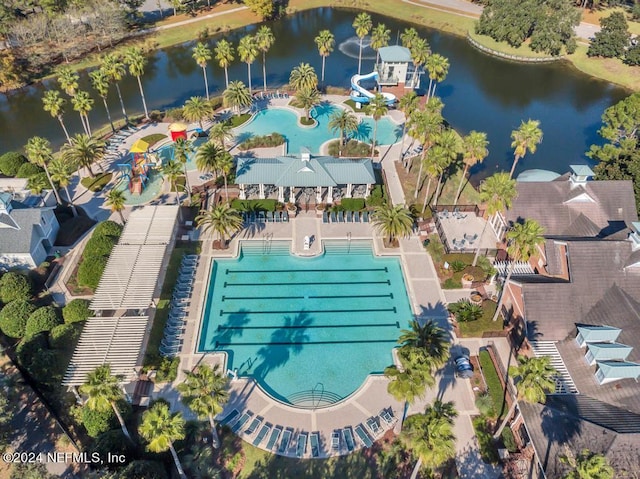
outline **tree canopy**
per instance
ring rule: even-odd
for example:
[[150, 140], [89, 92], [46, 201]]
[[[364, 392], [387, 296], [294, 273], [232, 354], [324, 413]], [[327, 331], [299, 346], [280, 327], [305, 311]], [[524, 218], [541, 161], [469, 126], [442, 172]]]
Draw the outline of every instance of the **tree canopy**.
[[625, 48], [629, 45], [630, 39], [630, 35], [627, 22], [624, 13], [617, 11], [608, 16], [600, 20], [601, 30], [595, 33], [593, 41], [591, 42], [587, 53], [589, 57], [598, 56], [612, 58], [610, 57], [622, 58], [625, 54]]

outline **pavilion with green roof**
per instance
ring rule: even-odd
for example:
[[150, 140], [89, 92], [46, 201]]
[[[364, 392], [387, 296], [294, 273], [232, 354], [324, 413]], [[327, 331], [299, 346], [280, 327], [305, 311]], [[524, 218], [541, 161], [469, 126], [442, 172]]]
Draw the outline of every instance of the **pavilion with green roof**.
[[295, 203], [297, 194], [303, 189], [314, 188], [316, 203], [333, 203], [334, 189], [339, 188], [344, 190], [344, 197], [349, 198], [356, 196], [368, 197], [372, 186], [376, 182], [371, 158], [348, 159], [325, 156], [313, 157], [307, 152], [303, 152], [300, 157], [284, 156], [272, 158], [239, 158], [237, 162], [236, 181], [240, 188], [240, 199], [248, 199], [250, 187], [257, 187], [257, 197], [264, 200], [267, 196], [267, 188], [277, 187], [277, 199], [281, 202]]

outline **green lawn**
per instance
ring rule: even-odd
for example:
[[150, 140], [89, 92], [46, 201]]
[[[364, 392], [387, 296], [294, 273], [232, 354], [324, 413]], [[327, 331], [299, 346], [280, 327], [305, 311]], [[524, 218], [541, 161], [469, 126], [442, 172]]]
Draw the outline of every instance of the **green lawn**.
[[491, 396], [496, 413], [500, 419], [508, 412], [506, 404], [504, 404], [504, 390], [496, 369], [490, 356], [489, 352], [485, 350], [481, 350], [479, 354], [479, 360], [487, 386], [489, 395]]
[[251, 116], [248, 112], [243, 114], [235, 115], [228, 120], [227, 120], [229, 125], [233, 128], [239, 127], [240, 126], [248, 121]]
[[168, 138], [167, 135], [159, 133], [155, 133], [141, 138], [141, 140], [149, 144], [149, 148], [150, 147], [154, 145], [160, 141], [165, 139]]
[[527, 41], [519, 47], [513, 47], [505, 42], [499, 42], [488, 36], [476, 34], [473, 28], [469, 32], [470, 37], [484, 47], [509, 55], [518, 56], [528, 58], [538, 58], [549, 57], [550, 55], [543, 53], [538, 53], [531, 50]]
[[82, 186], [89, 190], [93, 192], [99, 192], [111, 181], [113, 174], [104, 172], [93, 177], [88, 177], [82, 178], [81, 182]]
[[503, 331], [503, 324], [501, 318], [495, 321], [491, 321], [497, 305], [494, 301], [485, 300], [483, 303], [483, 315], [479, 320], [467, 322], [459, 323], [460, 332], [462, 337], [482, 337], [484, 332], [495, 331]]

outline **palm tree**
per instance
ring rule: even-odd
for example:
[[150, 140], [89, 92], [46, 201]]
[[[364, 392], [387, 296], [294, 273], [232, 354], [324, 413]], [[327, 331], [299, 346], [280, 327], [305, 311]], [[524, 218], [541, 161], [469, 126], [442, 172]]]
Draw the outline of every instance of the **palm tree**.
[[363, 12], [357, 15], [352, 25], [356, 32], [356, 34], [359, 39], [359, 46], [358, 69], [358, 74], [362, 73], [361, 72], [362, 46], [364, 37], [370, 33], [372, 26], [372, 21], [370, 15], [365, 12]]
[[189, 157], [194, 151], [193, 143], [189, 140], [185, 140], [184, 138], [178, 138], [173, 145], [173, 157], [178, 163], [182, 164], [185, 178], [185, 186], [190, 199], [191, 197], [190, 187], [189, 185], [187, 171], [187, 164]]
[[571, 470], [563, 476], [563, 479], [614, 479], [615, 472], [604, 455], [593, 452], [587, 449], [583, 449], [577, 456], [569, 448], [565, 446], [565, 454], [560, 456], [560, 461], [570, 466]]
[[339, 156], [342, 156], [342, 149], [344, 142], [345, 134], [347, 134], [357, 130], [358, 126], [358, 119], [354, 114], [344, 109], [338, 109], [340, 110], [332, 114], [329, 120], [328, 126], [333, 132], [340, 131]]
[[124, 392], [120, 385], [122, 378], [111, 374], [111, 369], [109, 364], [104, 364], [87, 374], [86, 382], [79, 388], [80, 393], [87, 396], [85, 406], [92, 410], [100, 412], [105, 412], [112, 408], [120, 424], [123, 433], [127, 439], [133, 443], [132, 439], [116, 403], [124, 398]]
[[307, 121], [309, 121], [310, 112], [311, 108], [312, 108], [320, 103], [320, 94], [316, 88], [307, 89], [305, 88], [296, 91], [295, 97], [297, 105], [304, 110]]
[[434, 199], [434, 205], [437, 205], [444, 173], [456, 159], [460, 148], [460, 138], [454, 130], [449, 128], [439, 133], [436, 140], [436, 152], [434, 152], [438, 160], [441, 170], [438, 181], [438, 185], [436, 191]]
[[378, 122], [381, 118], [387, 114], [388, 110], [387, 104], [385, 99], [383, 95], [379, 93], [376, 93], [373, 98], [370, 99], [370, 103], [367, 105], [366, 110], [367, 114], [371, 115], [374, 121], [374, 128], [372, 141], [371, 156], [373, 157], [375, 154], [375, 147], [377, 140], [377, 132]]
[[[204, 43], [200, 42], [193, 48], [193, 52], [192, 56], [198, 65], [202, 68], [205, 86], [206, 97], [207, 101], [210, 99], [207, 75], [206, 71], [207, 63], [212, 57], [210, 49]], [[225, 65], [225, 75], [227, 75], [227, 70]], [[224, 40], [223, 39], [222, 42], [229, 43]], [[228, 85], [228, 79], [227, 82]]]
[[87, 168], [90, 176], [94, 177], [91, 166], [94, 162], [102, 160], [104, 153], [104, 143], [85, 134], [78, 134], [71, 138], [71, 143], [63, 146], [61, 152], [64, 159], [71, 164]]
[[52, 117], [57, 118], [64, 132], [67, 142], [70, 142], [70, 138], [63, 119], [65, 99], [60, 96], [60, 92], [56, 90], [47, 90], [42, 100], [43, 102], [43, 107], [44, 111], [48, 112]]
[[119, 85], [119, 81], [123, 79], [126, 73], [125, 65], [121, 60], [118, 54], [112, 53], [104, 56], [101, 67], [107, 75], [115, 84], [124, 118], [128, 124], [129, 120], [125, 108]]
[[171, 414], [169, 407], [165, 402], [157, 402], [149, 409], [142, 414], [142, 422], [139, 427], [139, 433], [141, 437], [148, 441], [147, 449], [152, 452], [158, 453], [170, 450], [180, 478], [186, 478], [176, 451], [173, 445], [174, 441], [183, 439], [185, 436], [185, 421], [180, 413]]
[[262, 51], [263, 69], [263, 89], [266, 93], [267, 86], [266, 77], [266, 54], [273, 45], [275, 41], [275, 38], [271, 30], [268, 26], [265, 25], [259, 28], [255, 36], [255, 41], [257, 45], [258, 50]]
[[[489, 218], [497, 213], [502, 213], [507, 209], [511, 207], [512, 202], [517, 196], [516, 181], [510, 178], [508, 174], [503, 172], [499, 172], [485, 179], [480, 186], [480, 199], [486, 206], [485, 211]], [[485, 222], [476, 251], [472, 265], [476, 266], [478, 259], [481, 245], [489, 220]]]
[[335, 44], [335, 38], [331, 31], [327, 30], [321, 30], [314, 40], [317, 46], [319, 53], [322, 58], [322, 64], [321, 81], [324, 85], [325, 67], [325, 62], [327, 57], [333, 52]]
[[[428, 163], [428, 159], [427, 155], [437, 136], [440, 132], [442, 128], [443, 119], [440, 113], [423, 110], [415, 110], [410, 118], [410, 123], [409, 127], [411, 136], [419, 141], [423, 148], [420, 166], [416, 183], [416, 189], [414, 193], [414, 198], [417, 199], [421, 184], [423, 167]], [[408, 172], [411, 167], [412, 160], [410, 159], [407, 163], [406, 171]]]
[[402, 137], [401, 148], [401, 153], [403, 156], [405, 137], [407, 128], [409, 120], [413, 113], [417, 108], [419, 104], [419, 99], [417, 94], [413, 89], [409, 92], [401, 97], [398, 103], [398, 109], [403, 113], [405, 117], [405, 121], [403, 123]]
[[403, 46], [408, 49], [411, 50], [416, 39], [419, 38], [418, 32], [412, 27], [410, 28], [406, 28], [400, 35], [401, 41]]
[[214, 206], [212, 210], [208, 211], [201, 211], [199, 216], [196, 217], [197, 226], [202, 228], [204, 234], [211, 230], [218, 234], [220, 241], [224, 244], [227, 236], [232, 235], [240, 230], [243, 224], [243, 219], [239, 212], [231, 207], [228, 203], [222, 203]]
[[107, 98], [110, 84], [109, 78], [105, 71], [101, 69], [97, 69], [90, 72], [89, 75], [93, 87], [101, 98], [106, 111], [108, 120], [110, 124], [112, 130], [115, 134], [115, 129], [107, 102]]
[[43, 190], [48, 189], [49, 185], [46, 175], [36, 174], [27, 179], [27, 187], [32, 193], [37, 194], [41, 194]]
[[45, 173], [55, 197], [57, 204], [61, 204], [61, 201], [57, 189], [49, 171], [48, 166], [53, 157], [50, 142], [46, 139], [38, 136], [34, 136], [28, 140], [25, 149], [28, 161], [44, 169]]
[[429, 57], [430, 53], [430, 48], [428, 42], [424, 39], [419, 37], [412, 40], [411, 54], [412, 60], [414, 67], [414, 72], [412, 80], [412, 85], [415, 89], [418, 76], [418, 71], [421, 65], [425, 64]]
[[123, 215], [123, 211], [126, 205], [125, 206], [126, 199], [123, 191], [118, 189], [117, 190], [115, 187], [110, 190], [106, 196], [105, 204], [110, 207], [111, 211], [119, 214], [122, 224], [125, 224], [125, 220]]
[[242, 81], [232, 81], [223, 93], [223, 102], [225, 107], [232, 107], [238, 114], [241, 108], [248, 107], [251, 103], [251, 94], [249, 90]]
[[147, 62], [147, 61], [139, 47], [129, 47], [124, 54], [124, 61], [129, 67], [129, 73], [137, 79], [142, 101], [144, 111], [146, 119], [149, 119], [147, 107], [143, 87], [141, 81], [141, 77], [144, 73], [144, 68]]
[[[439, 54], [431, 54], [426, 60], [426, 67], [429, 73], [429, 78], [430, 80], [428, 90], [427, 98], [435, 95], [436, 83], [444, 81], [448, 73], [449, 67], [449, 62], [447, 58]], [[433, 84], [433, 90], [431, 89]]]
[[228, 194], [228, 190], [227, 179], [234, 166], [234, 160], [232, 155], [229, 152], [225, 151], [218, 157], [217, 168], [223, 176], [224, 183], [225, 197], [226, 201], [230, 200], [229, 199]]
[[[424, 213], [429, 202], [432, 182], [436, 178], [440, 178], [446, 168], [448, 161], [448, 156], [445, 149], [438, 145], [428, 150], [424, 156], [421, 165], [421, 170], [424, 169], [428, 178], [427, 187], [424, 198], [423, 205], [421, 212]], [[438, 193], [438, 188], [434, 196], [435, 198]]]
[[411, 320], [410, 325], [411, 329], [407, 330], [402, 330], [398, 342], [401, 345], [398, 351], [399, 356], [406, 361], [406, 364], [411, 364], [425, 366], [432, 372], [443, 366], [449, 358], [449, 346], [450, 340], [445, 330], [441, 328], [431, 320], [427, 320], [422, 326], [418, 320]]
[[214, 112], [211, 102], [201, 97], [195, 96], [197, 97], [192, 97], [186, 101], [183, 107], [183, 116], [187, 121], [192, 122], [198, 121], [201, 130], [204, 130], [203, 120], [211, 118], [213, 116]]
[[218, 159], [225, 150], [217, 144], [210, 141], [199, 147], [196, 157], [196, 167], [203, 172], [217, 172], [217, 167]]
[[529, 119], [527, 122], [522, 121], [520, 127], [516, 130], [512, 131], [511, 136], [512, 140], [511, 147], [514, 148], [514, 160], [509, 177], [512, 177], [519, 159], [523, 158], [527, 152], [534, 154], [539, 143], [541, 143], [543, 135], [542, 131], [539, 127], [541, 121]]
[[551, 357], [547, 356], [533, 357], [518, 356], [518, 365], [509, 368], [509, 374], [515, 379], [517, 391], [517, 398], [512, 404], [508, 412], [493, 436], [495, 439], [499, 438], [509, 419], [515, 410], [518, 400], [523, 400], [532, 403], [545, 403], [547, 394], [553, 392], [556, 386], [556, 378], [558, 374], [557, 370], [551, 365]]
[[397, 237], [409, 237], [413, 228], [413, 218], [411, 212], [401, 205], [394, 206], [386, 204], [376, 208], [372, 216], [372, 222], [375, 228], [388, 237], [389, 244], [393, 244]]
[[[389, 380], [387, 390], [396, 400], [404, 402], [404, 406], [403, 410], [407, 411], [408, 407], [415, 402], [416, 399], [423, 398], [427, 387], [432, 387], [435, 383], [435, 379], [430, 375], [425, 375], [423, 370], [417, 369], [410, 365], [401, 369], [394, 365], [385, 368], [384, 374]], [[402, 419], [404, 422], [404, 413]]]
[[219, 122], [213, 124], [208, 133], [210, 141], [214, 141], [222, 146], [222, 148], [226, 150], [226, 142], [233, 139], [232, 128], [228, 123], [224, 122]]
[[68, 189], [71, 177], [73, 173], [72, 166], [61, 157], [52, 159], [49, 165], [49, 170], [52, 180], [60, 187], [64, 188], [67, 196], [68, 202], [71, 207], [74, 216], [77, 216], [77, 212], [70, 193]]
[[252, 94], [251, 64], [254, 62], [258, 54], [258, 48], [255, 37], [248, 35], [240, 40], [238, 47], [238, 53], [241, 61], [246, 63], [248, 68], [248, 83], [249, 93]]
[[86, 134], [90, 137], [92, 135], [88, 117], [88, 113], [91, 111], [94, 101], [87, 92], [83, 91], [78, 91], [74, 97], [72, 97], [71, 102], [75, 111], [78, 111]]
[[65, 92], [65, 93], [71, 97], [75, 96], [78, 87], [79, 75], [68, 67], [62, 67], [58, 69], [58, 75], [57, 79], [60, 86]]
[[469, 168], [484, 161], [488, 154], [488, 142], [486, 133], [474, 131], [472, 131], [462, 139], [462, 158], [464, 165], [464, 167], [454, 201], [454, 205], [457, 205], [458, 200], [461, 193], [463, 184], [466, 178]]
[[377, 52], [376, 57], [376, 69], [379, 61], [379, 49], [383, 47], [388, 46], [390, 38], [390, 31], [385, 24], [379, 23], [372, 31], [371, 47]]
[[309, 63], [301, 63], [290, 72], [289, 84], [297, 91], [304, 89], [313, 89], [317, 87], [318, 83], [318, 79], [314, 69]]
[[199, 418], [208, 418], [211, 427], [212, 441], [212, 447], [217, 448], [220, 444], [215, 425], [214, 417], [222, 411], [222, 407], [227, 401], [229, 396], [228, 389], [228, 378], [220, 372], [220, 367], [217, 363], [213, 368], [205, 364], [198, 366], [196, 370], [192, 371], [185, 371], [186, 376], [184, 382], [178, 385], [178, 390], [182, 396], [182, 402], [190, 408]]
[[500, 313], [513, 271], [516, 262], [522, 261], [526, 262], [536, 252], [538, 248], [544, 241], [543, 235], [544, 231], [543, 227], [536, 221], [531, 219], [527, 219], [522, 223], [517, 223], [506, 233], [507, 245], [507, 251], [511, 260], [508, 271], [492, 321], [496, 321]]
[[177, 191], [176, 184], [177, 179], [181, 176], [183, 176], [183, 169], [182, 165], [178, 162], [173, 160], [168, 162], [163, 166], [162, 171], [163, 175], [167, 178], [170, 184], [170, 189], [176, 191], [178, 204], [180, 207], [180, 193]]
[[220, 67], [224, 68], [225, 74], [225, 87], [228, 88], [229, 86], [228, 72], [228, 68], [234, 60], [234, 49], [231, 43], [223, 39], [216, 43], [214, 49], [215, 53], [215, 57], [218, 61]]

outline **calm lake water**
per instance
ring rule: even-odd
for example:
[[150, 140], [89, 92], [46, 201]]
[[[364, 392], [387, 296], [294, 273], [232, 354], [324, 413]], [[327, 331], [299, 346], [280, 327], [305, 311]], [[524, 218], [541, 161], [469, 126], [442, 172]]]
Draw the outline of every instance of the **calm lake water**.
[[[570, 164], [588, 162], [584, 154], [592, 143], [600, 141], [597, 132], [603, 110], [628, 94], [624, 89], [580, 73], [564, 63], [537, 65], [512, 63], [485, 55], [472, 48], [465, 39], [425, 28], [417, 28], [428, 40], [433, 50], [449, 58], [451, 66], [448, 77], [436, 90], [445, 103], [444, 116], [463, 135], [473, 129], [488, 132], [490, 154], [483, 164], [472, 171], [475, 181], [499, 169], [509, 169], [512, 158], [510, 132], [519, 126], [521, 119], [540, 119], [544, 138], [535, 155], [527, 155], [517, 169], [544, 168], [564, 173]], [[320, 76], [321, 62], [313, 39], [321, 29], [330, 29], [336, 37], [336, 50], [327, 58], [326, 84], [348, 87], [350, 77], [357, 72], [357, 41], [351, 26], [355, 13], [345, 10], [322, 8], [297, 14], [271, 24], [277, 41], [267, 56], [268, 86], [276, 88], [286, 83], [291, 69], [303, 61], [311, 63]], [[192, 95], [204, 95], [202, 72], [191, 57], [194, 42], [156, 52], [149, 60], [143, 81], [149, 110], [179, 106]], [[45, 88], [57, 88], [56, 81], [48, 81], [0, 98], [0, 152], [21, 148], [32, 135], [46, 136], [57, 147], [65, 140], [59, 123], [42, 110], [41, 98]], [[141, 112], [142, 107], [135, 78], [128, 77], [120, 83], [128, 113]], [[93, 128], [107, 122], [102, 102], [89, 87], [87, 74], [82, 74], [80, 89], [90, 90], [96, 101], [89, 116]], [[224, 90], [224, 73], [213, 60], [207, 70], [212, 95]], [[392, 32], [392, 43], [408, 24], [373, 14], [373, 23], [384, 22]], [[247, 83], [247, 65], [236, 61], [229, 71], [230, 80], [239, 79]], [[68, 102], [65, 121], [70, 132], [81, 132], [81, 124]], [[252, 66], [253, 89], [262, 87], [262, 66], [259, 58]], [[257, 29], [254, 25], [224, 35], [236, 45], [240, 37]], [[122, 116], [115, 91], [112, 87], [109, 100], [113, 118]], [[363, 62], [362, 72], [372, 71], [375, 59], [372, 49], [367, 50]], [[213, 45], [219, 37], [210, 39]]]

